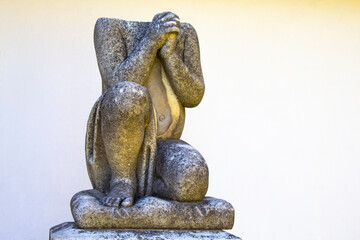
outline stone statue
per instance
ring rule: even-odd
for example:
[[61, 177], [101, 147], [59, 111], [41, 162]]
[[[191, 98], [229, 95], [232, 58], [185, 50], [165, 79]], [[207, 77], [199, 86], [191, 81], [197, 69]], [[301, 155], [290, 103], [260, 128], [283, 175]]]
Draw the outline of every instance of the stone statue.
[[234, 211], [231, 205], [223, 200], [208, 197], [204, 198], [208, 187], [208, 168], [204, 159], [198, 151], [180, 139], [183, 130], [185, 118], [185, 107], [196, 107], [202, 99], [205, 87], [201, 68], [198, 38], [194, 28], [189, 23], [180, 23], [179, 17], [171, 12], [164, 12], [155, 15], [151, 22], [134, 22], [117, 19], [101, 18], [96, 22], [94, 36], [95, 48], [102, 81], [103, 92], [91, 111], [88, 122], [86, 140], [86, 160], [89, 176], [94, 189], [76, 193], [71, 202], [72, 212], [77, 226], [83, 228], [161, 228], [194, 229], [218, 229], [231, 228], [233, 224]]
[[208, 189], [208, 168], [200, 153], [184, 141], [179, 140], [184, 126], [185, 114], [185, 107], [194, 107], [199, 104], [203, 96], [205, 88], [200, 64], [199, 46], [196, 32], [190, 24], [181, 23], [177, 15], [170, 12], [156, 14], [151, 22], [133, 22], [102, 18], [97, 21], [95, 28], [95, 46], [98, 63], [102, 79], [103, 93], [93, 108], [88, 123], [86, 149], [87, 166], [93, 187], [107, 195], [103, 200], [104, 205], [114, 207], [132, 207], [135, 198], [151, 195], [172, 200], [190, 202], [202, 200]]

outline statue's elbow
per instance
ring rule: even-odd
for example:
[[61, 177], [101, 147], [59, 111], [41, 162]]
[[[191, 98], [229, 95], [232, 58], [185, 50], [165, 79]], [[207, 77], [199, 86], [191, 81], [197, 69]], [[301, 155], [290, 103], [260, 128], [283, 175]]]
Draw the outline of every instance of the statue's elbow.
[[201, 85], [196, 87], [196, 88], [192, 90], [194, 91], [190, 91], [189, 90], [188, 95], [182, 102], [183, 106], [188, 108], [192, 108], [198, 106], [200, 103], [204, 95], [205, 89], [205, 87], [202, 83]]

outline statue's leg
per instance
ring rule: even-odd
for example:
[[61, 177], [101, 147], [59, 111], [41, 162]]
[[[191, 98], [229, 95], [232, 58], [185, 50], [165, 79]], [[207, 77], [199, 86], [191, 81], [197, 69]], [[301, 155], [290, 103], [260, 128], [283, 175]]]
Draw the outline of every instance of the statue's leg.
[[146, 89], [137, 83], [131, 82], [120, 82], [104, 92], [103, 100], [101, 106], [101, 132], [107, 159], [110, 167], [111, 173], [110, 190], [107, 196], [103, 200], [103, 205], [117, 207], [120, 205], [127, 207], [133, 205], [134, 199], [134, 195], [136, 191], [136, 171], [138, 156], [143, 142], [145, 125], [146, 125], [150, 110], [152, 110], [150, 96]]
[[157, 178], [154, 182], [153, 189], [153, 194], [160, 197], [178, 201], [189, 202], [202, 200], [206, 193], [208, 188], [208, 168], [204, 159], [198, 151], [190, 145], [183, 141], [178, 139], [167, 139], [158, 141], [157, 145], [156, 166], [156, 172]]

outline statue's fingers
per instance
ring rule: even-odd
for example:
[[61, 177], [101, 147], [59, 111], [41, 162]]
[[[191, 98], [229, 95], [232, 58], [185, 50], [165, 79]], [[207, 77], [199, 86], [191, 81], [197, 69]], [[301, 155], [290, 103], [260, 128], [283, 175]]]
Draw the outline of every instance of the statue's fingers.
[[166, 33], [179, 33], [180, 32], [180, 28], [176, 26], [171, 26], [173, 27], [166, 27], [165, 29]]
[[172, 21], [176, 21], [178, 25], [178, 27], [181, 27], [180, 19], [178, 18], [173, 18]]
[[180, 19], [178, 15], [177, 14], [170, 12], [176, 17], [174, 18]]
[[[174, 18], [172, 19], [171, 19], [167, 21], [163, 24], [165, 27], [170, 26], [172, 26], [170, 25], [174, 23], [176, 24], [174, 25], [180, 28], [181, 27], [181, 23], [180, 23], [179, 19]], [[170, 22], [171, 24], [169, 24]]]
[[158, 21], [163, 22], [165, 22], [169, 20], [174, 18], [178, 18], [174, 13], [170, 12], [168, 13]]
[[167, 14], [171, 12], [167, 11], [165, 12], [159, 13], [154, 16], [152, 21], [156, 21], [161, 18], [165, 16]]
[[164, 23], [164, 26], [167, 27], [178, 26], [178, 23], [175, 21], [168, 21]]

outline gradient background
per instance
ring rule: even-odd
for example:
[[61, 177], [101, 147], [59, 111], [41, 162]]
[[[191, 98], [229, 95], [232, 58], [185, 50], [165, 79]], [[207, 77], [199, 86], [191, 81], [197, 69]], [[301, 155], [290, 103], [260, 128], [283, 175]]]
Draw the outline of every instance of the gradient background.
[[150, 21], [156, 13], [168, 10], [177, 13], [182, 21], [191, 23], [197, 31], [200, 41], [201, 57], [206, 87], [205, 97], [199, 107], [188, 110], [183, 138], [199, 150], [207, 160], [210, 170], [210, 184], [208, 195], [225, 199], [232, 203], [236, 210], [235, 227], [230, 231], [246, 240], [360, 239], [360, 19], [360, 1], [187, 1], [1, 1], [0, 7], [0, 239], [48, 239], [48, 228], [66, 221], [72, 221], [69, 205], [70, 198], [78, 191], [91, 188], [85, 165], [84, 142], [87, 118], [92, 106], [101, 93], [101, 84], [93, 44], [93, 28], [97, 17], [115, 17], [130, 20]]

